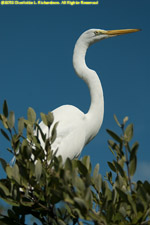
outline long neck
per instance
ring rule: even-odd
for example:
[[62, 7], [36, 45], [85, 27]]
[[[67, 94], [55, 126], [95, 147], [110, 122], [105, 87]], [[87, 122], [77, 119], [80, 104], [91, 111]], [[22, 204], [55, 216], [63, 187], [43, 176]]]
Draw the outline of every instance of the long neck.
[[88, 46], [79, 40], [78, 40], [75, 46], [73, 57], [73, 64], [76, 74], [82, 79], [86, 82], [90, 91], [91, 101], [90, 107], [88, 111], [85, 115], [87, 119], [87, 130], [88, 130], [87, 134], [87, 138], [86, 142], [88, 143], [98, 132], [101, 126], [103, 120], [104, 110], [104, 102], [102, 86], [99, 78], [96, 72], [95, 71], [88, 68], [85, 62], [85, 57]]

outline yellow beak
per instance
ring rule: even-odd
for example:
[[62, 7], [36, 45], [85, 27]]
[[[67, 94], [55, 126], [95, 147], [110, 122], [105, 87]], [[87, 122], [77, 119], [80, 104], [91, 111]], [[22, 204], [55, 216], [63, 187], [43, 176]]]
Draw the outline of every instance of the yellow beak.
[[116, 35], [114, 36], [118, 35], [121, 35], [129, 33], [137, 32], [141, 30], [142, 29], [123, 29], [119, 30], [114, 30], [102, 31], [100, 32], [108, 35]]

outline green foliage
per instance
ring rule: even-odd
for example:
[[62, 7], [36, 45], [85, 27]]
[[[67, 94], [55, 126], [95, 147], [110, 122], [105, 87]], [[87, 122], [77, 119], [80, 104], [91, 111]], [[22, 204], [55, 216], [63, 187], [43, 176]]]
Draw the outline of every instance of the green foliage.
[[[87, 224], [104, 225], [131, 225], [135, 224], [139, 225], [146, 224], [150, 224], [150, 184], [148, 181], [142, 182], [133, 182], [132, 178], [136, 170], [137, 160], [136, 154], [139, 145], [136, 141], [131, 147], [130, 142], [133, 137], [133, 125], [129, 124], [126, 129], [127, 117], [125, 117], [122, 125], [114, 115], [115, 120], [121, 131], [121, 136], [110, 130], [106, 130], [112, 139], [108, 140], [109, 149], [113, 154], [114, 160], [107, 163], [111, 171], [106, 173], [106, 177], [104, 179], [99, 172], [99, 164], [97, 164], [92, 173], [92, 168], [89, 156], [85, 156], [81, 160], [75, 159], [73, 160], [67, 159], [63, 165], [61, 156], [57, 157], [52, 151], [51, 146], [57, 135], [57, 124], [54, 126], [51, 137], [47, 140], [45, 135], [40, 128], [36, 119], [36, 112], [31, 108], [28, 109], [27, 116], [28, 119], [20, 118], [18, 121], [18, 130], [15, 129], [15, 116], [13, 112], [9, 112], [7, 102], [4, 100], [3, 110], [3, 114], [0, 114], [0, 119], [4, 128], [1, 128], [2, 135], [10, 142], [11, 148], [7, 150], [15, 156], [16, 160], [14, 165], [9, 165], [4, 159], [0, 158], [0, 162], [6, 174], [6, 179], [0, 179], [0, 197], [13, 207], [7, 210], [7, 215], [3, 215], [3, 212], [0, 212], [0, 223], [4, 224], [25, 225], [25, 217], [29, 214], [33, 215], [36, 219], [40, 220], [43, 225]], [[54, 119], [52, 113], [45, 114], [41, 113], [41, 117], [45, 125], [50, 129]], [[39, 140], [39, 133], [45, 143], [45, 154]], [[23, 135], [26, 131], [27, 139]], [[36, 221], [32, 224], [36, 225]]]

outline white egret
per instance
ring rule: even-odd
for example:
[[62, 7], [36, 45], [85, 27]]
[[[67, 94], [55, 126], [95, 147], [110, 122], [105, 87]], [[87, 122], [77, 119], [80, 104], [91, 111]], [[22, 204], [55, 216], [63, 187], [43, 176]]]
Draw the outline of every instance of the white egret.
[[[107, 38], [125, 34], [139, 31], [139, 29], [108, 30], [110, 31], [98, 29], [91, 29], [86, 31], [81, 35], [77, 41], [74, 49], [73, 58], [73, 66], [77, 75], [78, 76], [85, 81], [88, 86], [90, 93], [91, 99], [91, 103], [88, 112], [85, 114], [77, 108], [71, 105], [64, 105], [52, 111], [54, 116], [54, 124], [59, 121], [57, 128], [57, 135], [56, 139], [52, 145], [52, 149], [53, 151], [57, 150], [57, 155], [61, 155], [64, 162], [68, 158], [72, 159], [79, 156], [84, 146], [88, 143], [95, 137], [99, 130], [102, 124], [104, 112], [104, 102], [103, 91], [101, 83], [99, 78], [97, 74], [94, 70], [89, 69], [86, 64], [85, 59], [86, 52], [89, 46], [94, 43]], [[40, 126], [44, 134], [48, 136], [48, 130], [46, 125], [41, 121]], [[41, 144], [44, 149], [44, 144], [40, 137]], [[50, 131], [49, 135], [51, 135]]]

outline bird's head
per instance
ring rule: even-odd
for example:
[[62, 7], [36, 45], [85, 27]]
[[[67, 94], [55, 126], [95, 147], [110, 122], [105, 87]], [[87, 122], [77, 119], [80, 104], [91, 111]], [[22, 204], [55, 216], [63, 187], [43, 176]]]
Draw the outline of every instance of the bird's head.
[[135, 32], [140, 31], [140, 29], [128, 29], [114, 30], [110, 30], [94, 29], [90, 29], [86, 31], [80, 36], [80, 38], [78, 39], [84, 43], [89, 46], [94, 43], [107, 38], [116, 36], [125, 34]]

